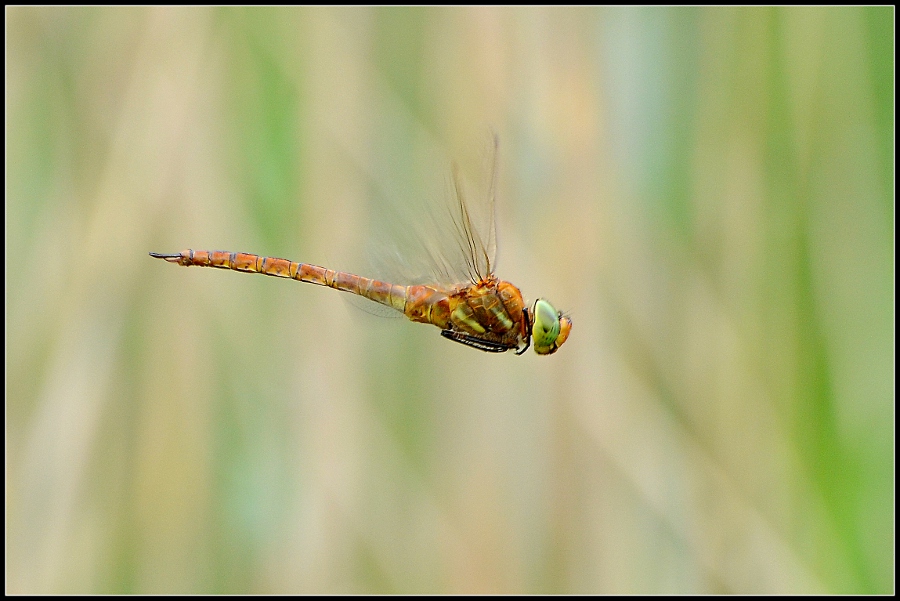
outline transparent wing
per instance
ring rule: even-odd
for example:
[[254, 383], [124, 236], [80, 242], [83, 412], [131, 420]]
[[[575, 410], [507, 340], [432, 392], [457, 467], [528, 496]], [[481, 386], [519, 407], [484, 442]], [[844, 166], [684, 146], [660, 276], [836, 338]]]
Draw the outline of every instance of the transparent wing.
[[[486, 278], [493, 273], [496, 249], [495, 197], [496, 193], [497, 167], [499, 141], [497, 135], [493, 134], [490, 152], [486, 189], [481, 192], [482, 198], [470, 201], [472, 194], [460, 172], [459, 166], [455, 162], [452, 167], [453, 185], [456, 201], [451, 207], [448, 216], [454, 227], [457, 246], [460, 255], [459, 260], [465, 263], [467, 279], [473, 283]], [[476, 195], [480, 192], [475, 190]]]
[[447, 161], [443, 163], [443, 176], [437, 165], [431, 175], [433, 182], [444, 182], [443, 188], [425, 195], [425, 205], [392, 213], [388, 225], [379, 232], [376, 250], [369, 255], [375, 267], [374, 272], [397, 283], [438, 285], [447, 288], [476, 282], [492, 274], [495, 267], [496, 241], [495, 202], [498, 174], [498, 136], [493, 133], [477, 155], [462, 163], [452, 162], [448, 172]]

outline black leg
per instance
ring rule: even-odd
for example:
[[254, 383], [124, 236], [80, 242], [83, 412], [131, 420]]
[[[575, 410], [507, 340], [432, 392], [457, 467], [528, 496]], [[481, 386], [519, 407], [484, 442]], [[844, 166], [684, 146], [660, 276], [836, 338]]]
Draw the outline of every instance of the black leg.
[[481, 350], [487, 352], [492, 352], [496, 353], [505, 352], [514, 348], [509, 346], [479, 338], [463, 332], [446, 329], [441, 331], [442, 336], [450, 340]]
[[531, 326], [532, 328], [531, 317], [527, 307], [523, 307], [523, 312], [525, 317], [526, 327], [526, 345], [521, 349], [516, 351], [515, 355], [520, 355], [527, 351], [530, 347], [531, 341]]

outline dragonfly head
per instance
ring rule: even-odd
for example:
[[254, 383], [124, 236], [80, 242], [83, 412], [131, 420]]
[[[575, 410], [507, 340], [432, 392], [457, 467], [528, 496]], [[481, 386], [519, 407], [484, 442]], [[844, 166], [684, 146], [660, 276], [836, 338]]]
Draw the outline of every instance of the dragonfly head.
[[541, 355], [547, 355], [555, 353], [568, 337], [573, 323], [570, 318], [555, 310], [551, 304], [543, 299], [537, 299], [534, 304], [531, 311], [532, 321], [532, 335], [535, 352]]

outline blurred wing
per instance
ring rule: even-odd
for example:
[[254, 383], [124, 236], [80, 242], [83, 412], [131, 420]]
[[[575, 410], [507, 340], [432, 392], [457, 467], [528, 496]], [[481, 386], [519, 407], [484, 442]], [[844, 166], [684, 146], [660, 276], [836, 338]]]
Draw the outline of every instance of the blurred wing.
[[[375, 276], [398, 284], [423, 284], [436, 285], [449, 289], [457, 285], [474, 283], [489, 276], [495, 268], [496, 242], [495, 203], [498, 174], [498, 136], [492, 132], [489, 143], [483, 145], [479, 156], [465, 163], [466, 168], [462, 168], [455, 162], [451, 163], [450, 178], [439, 192], [423, 195], [430, 199], [420, 210], [391, 212], [388, 226], [382, 229], [378, 249], [370, 253]], [[436, 181], [440, 180], [440, 173], [434, 173], [431, 177]]]
[[456, 244], [460, 253], [460, 261], [465, 264], [465, 278], [474, 283], [487, 278], [493, 271], [496, 252], [496, 237], [495, 204], [499, 140], [494, 132], [488, 162], [488, 171], [486, 189], [481, 191], [482, 196], [474, 202], [470, 201], [471, 196], [456, 164], [452, 164], [453, 188], [456, 202], [449, 206], [450, 211], [449, 220], [453, 225]]

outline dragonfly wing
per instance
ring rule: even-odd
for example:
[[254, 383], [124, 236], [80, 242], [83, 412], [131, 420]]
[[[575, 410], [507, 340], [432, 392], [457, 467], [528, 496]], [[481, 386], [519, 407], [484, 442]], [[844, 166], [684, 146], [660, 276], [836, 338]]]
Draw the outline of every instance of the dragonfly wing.
[[[489, 143], [481, 144], [482, 150], [460, 164], [441, 158], [423, 159], [429, 169], [431, 184], [444, 183], [433, 190], [427, 183], [404, 198], [416, 197], [420, 202], [398, 202], [404, 195], [386, 194], [375, 218], [380, 221], [373, 225], [373, 244], [367, 253], [371, 269], [362, 270], [384, 280], [400, 284], [418, 284], [437, 285], [449, 290], [460, 284], [468, 284], [487, 277], [495, 268], [496, 241], [494, 208], [497, 185], [497, 136], [492, 133]], [[448, 176], [441, 178], [439, 168], [446, 174], [448, 163], [451, 168]], [[447, 157], [443, 151], [435, 151], [438, 156]]]
[[459, 268], [463, 267], [467, 279], [473, 283], [485, 279], [492, 274], [495, 267], [496, 239], [495, 203], [498, 173], [497, 165], [499, 141], [497, 135], [493, 133], [487, 157], [483, 157], [483, 163], [487, 164], [486, 172], [476, 184], [474, 192], [461, 173], [459, 166], [454, 162], [452, 166], [453, 190], [453, 201], [448, 203], [449, 221], [452, 225], [456, 244], [455, 251], [458, 257]]
[[342, 299], [357, 309], [374, 316], [384, 318], [397, 319], [406, 317], [403, 313], [385, 305], [373, 302], [362, 296], [351, 294], [344, 294]]

